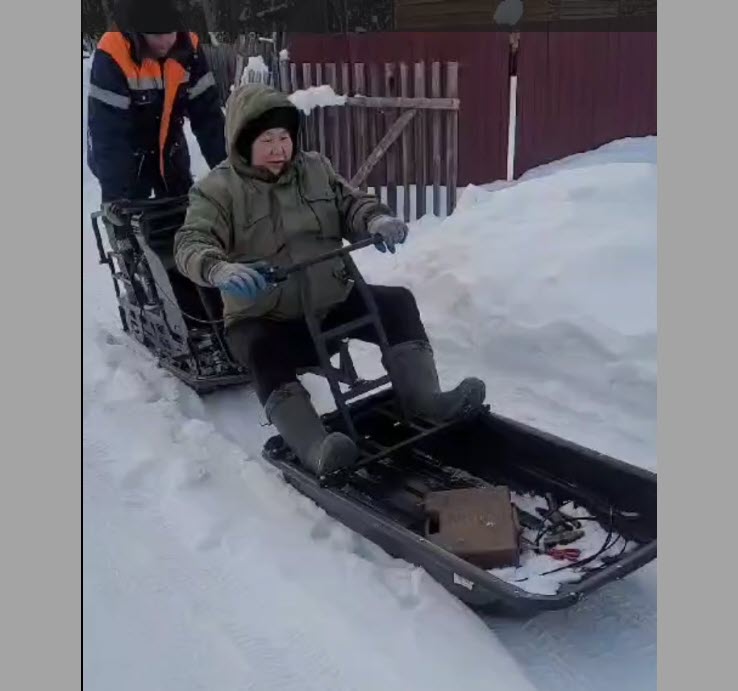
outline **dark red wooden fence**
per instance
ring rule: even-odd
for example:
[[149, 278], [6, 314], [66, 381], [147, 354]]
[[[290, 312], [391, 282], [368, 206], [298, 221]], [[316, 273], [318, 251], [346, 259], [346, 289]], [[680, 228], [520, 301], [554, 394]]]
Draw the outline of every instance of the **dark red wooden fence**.
[[[514, 177], [536, 166], [625, 137], [656, 134], [656, 32], [548, 32], [525, 32], [521, 34], [517, 62], [518, 80]], [[372, 62], [457, 61], [459, 65], [459, 185], [478, 184], [506, 178], [509, 107], [510, 36], [502, 32], [394, 32], [334, 36], [295, 34], [287, 40], [293, 62]]]
[[355, 63], [414, 62], [453, 61], [459, 63], [459, 96], [461, 103], [459, 118], [459, 144], [458, 181], [460, 185], [483, 183], [506, 177], [509, 106], [509, 37], [504, 33], [394, 32], [332, 36], [326, 35], [295, 34], [288, 37], [290, 60], [296, 63], [310, 62], [337, 63], [344, 61]]
[[586, 151], [618, 138], [656, 134], [656, 32], [542, 32], [521, 34], [517, 65], [518, 76], [515, 163], [515, 177], [534, 167], [569, 155]]

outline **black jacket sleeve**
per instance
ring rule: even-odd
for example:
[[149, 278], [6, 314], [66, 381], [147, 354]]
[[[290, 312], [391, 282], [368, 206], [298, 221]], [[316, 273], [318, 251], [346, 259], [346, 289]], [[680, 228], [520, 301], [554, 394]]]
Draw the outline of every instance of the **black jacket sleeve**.
[[88, 165], [100, 183], [102, 191], [102, 202], [129, 197], [136, 177], [136, 159], [132, 139], [131, 98], [128, 83], [123, 73], [110, 55], [104, 51], [96, 50], [91, 67], [88, 103]]
[[190, 73], [190, 85], [188, 91], [188, 114], [192, 128], [204, 157], [210, 168], [214, 167], [226, 158], [225, 135], [225, 118], [221, 106], [219, 92], [213, 74], [210, 70], [202, 47], [198, 46], [194, 53]]

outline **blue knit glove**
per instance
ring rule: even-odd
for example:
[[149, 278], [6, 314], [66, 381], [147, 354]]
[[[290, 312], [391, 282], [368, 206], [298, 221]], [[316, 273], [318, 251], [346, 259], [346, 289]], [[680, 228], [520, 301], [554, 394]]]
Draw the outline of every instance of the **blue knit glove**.
[[408, 233], [408, 226], [401, 220], [393, 216], [385, 215], [381, 215], [373, 218], [369, 221], [367, 229], [370, 236], [377, 235], [381, 236], [383, 242], [377, 243], [376, 248], [380, 251], [385, 253], [388, 248], [391, 253], [395, 253], [395, 245], [404, 243]]
[[259, 270], [267, 268], [267, 264], [263, 262], [248, 264], [232, 263], [223, 261], [215, 264], [208, 273], [208, 281], [214, 286], [225, 292], [237, 297], [254, 300], [273, 287]]

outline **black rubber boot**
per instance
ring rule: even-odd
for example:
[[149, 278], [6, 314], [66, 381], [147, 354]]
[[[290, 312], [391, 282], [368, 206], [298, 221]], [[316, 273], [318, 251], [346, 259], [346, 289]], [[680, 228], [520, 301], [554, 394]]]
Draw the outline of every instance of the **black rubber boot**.
[[265, 404], [265, 411], [270, 422], [275, 425], [282, 437], [298, 458], [303, 466], [318, 476], [353, 465], [358, 457], [358, 450], [351, 438], [339, 432], [328, 433], [322, 423], [310, 400], [309, 394], [301, 384], [292, 382], [273, 392]]
[[483, 405], [486, 394], [486, 387], [483, 381], [476, 378], [466, 378], [455, 388], [446, 392], [441, 391], [432, 349], [429, 343], [422, 341], [412, 341], [390, 347], [384, 362], [385, 367], [392, 381], [395, 392], [402, 404], [411, 416], [424, 417], [436, 422], [450, 421], [472, 413]]

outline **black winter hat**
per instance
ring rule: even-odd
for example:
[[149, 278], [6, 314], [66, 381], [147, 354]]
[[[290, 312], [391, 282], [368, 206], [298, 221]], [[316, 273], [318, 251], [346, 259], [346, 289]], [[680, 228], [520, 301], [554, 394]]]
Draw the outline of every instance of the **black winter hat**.
[[117, 0], [113, 13], [113, 17], [117, 26], [121, 31], [133, 33], [167, 33], [185, 30], [183, 17], [177, 6], [176, 0]]
[[250, 162], [251, 148], [254, 141], [258, 136], [267, 130], [274, 128], [285, 128], [289, 133], [293, 143], [293, 157], [296, 152], [300, 123], [299, 113], [295, 107], [284, 106], [270, 109], [254, 119], [243, 129], [238, 138], [236, 148], [245, 159]]

